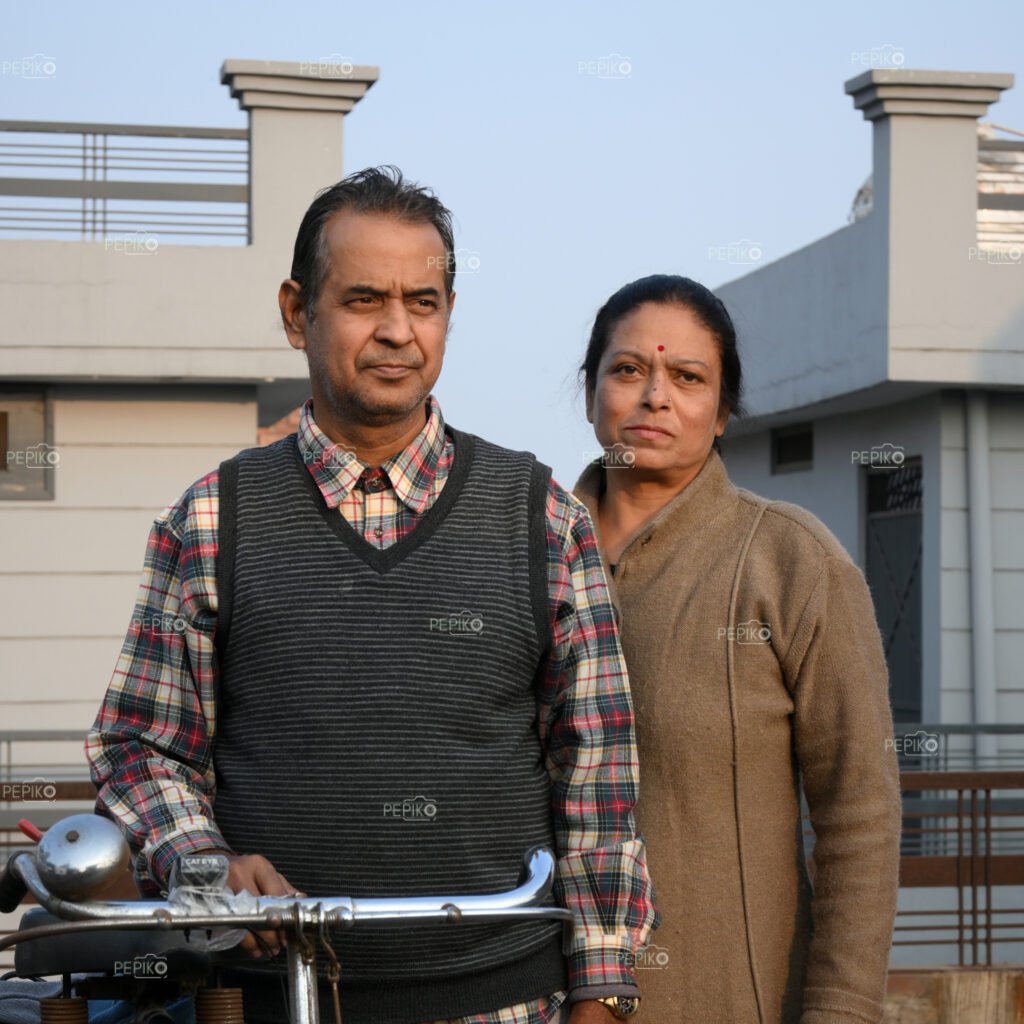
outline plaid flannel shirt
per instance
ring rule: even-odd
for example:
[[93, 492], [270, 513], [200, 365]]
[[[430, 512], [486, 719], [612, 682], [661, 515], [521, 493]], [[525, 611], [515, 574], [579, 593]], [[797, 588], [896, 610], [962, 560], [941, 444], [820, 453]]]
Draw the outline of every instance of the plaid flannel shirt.
[[[553, 639], [545, 658], [538, 693], [538, 727], [552, 788], [552, 809], [558, 856], [556, 898], [576, 915], [576, 935], [569, 961], [569, 992], [487, 1014], [460, 1019], [463, 1024], [548, 1024], [559, 1019], [565, 1003], [598, 996], [637, 994], [633, 959], [658, 924], [642, 838], [636, 834], [633, 812], [638, 782], [632, 705], [615, 619], [591, 521], [582, 503], [551, 480], [546, 499], [549, 599]], [[218, 509], [217, 471], [198, 480], [154, 521], [134, 612], [109, 688], [85, 745], [98, 793], [97, 810], [122, 824], [135, 855], [136, 876], [144, 893], [155, 894], [166, 881], [172, 862], [184, 853], [227, 845], [216, 824], [214, 809], [216, 566]], [[302, 408], [296, 441], [328, 507], [337, 509], [368, 542], [383, 549], [408, 534], [442, 491], [455, 451], [435, 397], [429, 398], [425, 429], [402, 451], [377, 468], [367, 467], [327, 438], [314, 421], [311, 399]]]

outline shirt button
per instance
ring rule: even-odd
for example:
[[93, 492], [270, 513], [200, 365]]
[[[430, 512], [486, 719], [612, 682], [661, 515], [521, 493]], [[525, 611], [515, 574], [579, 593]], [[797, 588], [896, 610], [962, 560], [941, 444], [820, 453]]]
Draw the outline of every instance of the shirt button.
[[379, 539], [383, 537], [385, 531], [380, 527], [376, 527], [373, 532], [375, 537]]

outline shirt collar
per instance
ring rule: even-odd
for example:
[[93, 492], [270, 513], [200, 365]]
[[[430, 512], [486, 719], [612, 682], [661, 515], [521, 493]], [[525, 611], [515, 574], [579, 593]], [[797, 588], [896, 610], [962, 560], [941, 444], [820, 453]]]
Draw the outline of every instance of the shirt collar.
[[[432, 394], [426, 402], [427, 422], [423, 430], [405, 448], [380, 465], [398, 499], [417, 515], [427, 507], [446, 439], [444, 421], [438, 401]], [[354, 452], [331, 441], [316, 423], [313, 414], [313, 401], [310, 397], [301, 409], [297, 434], [297, 443], [304, 462], [312, 474], [329, 508], [335, 508], [352, 491], [367, 465], [357, 459]]]

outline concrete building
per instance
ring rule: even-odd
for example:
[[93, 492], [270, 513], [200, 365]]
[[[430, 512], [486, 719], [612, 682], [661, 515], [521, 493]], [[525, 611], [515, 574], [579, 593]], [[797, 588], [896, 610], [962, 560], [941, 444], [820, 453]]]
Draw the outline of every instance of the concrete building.
[[[1024, 738], [1024, 417], [1024, 137], [977, 123], [1013, 82], [1012, 75], [901, 70], [871, 70], [846, 83], [846, 90], [872, 127], [874, 171], [856, 197], [849, 225], [718, 289], [738, 326], [750, 417], [730, 428], [722, 448], [732, 479], [757, 493], [806, 506], [826, 523], [866, 572], [885, 644], [903, 766], [981, 768], [1020, 765]], [[903, 861], [893, 966], [956, 963], [1020, 963], [1024, 957], [1021, 935], [1020, 790], [988, 793], [955, 788], [905, 796], [904, 853], [923, 854]], [[1014, 730], [1004, 735], [941, 735], [952, 728], [997, 722]], [[995, 853], [978, 874], [965, 868], [964, 851]], [[983, 835], [994, 796], [998, 825], [1019, 831]], [[936, 724], [935, 734], [907, 727], [910, 723]], [[971, 878], [1003, 883], [977, 888]], [[960, 934], [961, 944], [932, 944]]]
[[[730, 431], [722, 448], [734, 480], [756, 492], [803, 505], [822, 518], [865, 569], [885, 636], [897, 719], [911, 723], [1024, 723], [1024, 381], [1024, 138], [1004, 139], [977, 121], [1013, 82], [1012, 75], [902, 70], [871, 70], [846, 83], [846, 90], [873, 129], [872, 195], [858, 197], [857, 216], [848, 226], [718, 289], [738, 325], [747, 384], [749, 419]], [[979, 757], [992, 758], [999, 749], [996, 736], [979, 739]], [[1003, 736], [1003, 754], [1021, 740]]]
[[[0, 471], [0, 730], [85, 729], [92, 723], [128, 626], [149, 526], [162, 507], [222, 459], [257, 441], [258, 426], [272, 423], [307, 396], [306, 360], [283, 341], [275, 299], [279, 283], [287, 277], [297, 224], [316, 191], [342, 177], [343, 120], [378, 77], [377, 67], [227, 60], [220, 76], [248, 115], [248, 129], [0, 122], [0, 151], [30, 168], [22, 177], [0, 178], [0, 307], [0, 440], [7, 457]], [[44, 743], [15, 753], [17, 763], [54, 763], [54, 751]], [[84, 773], [79, 740], [76, 778]], [[70, 746], [57, 760], [72, 762]]]

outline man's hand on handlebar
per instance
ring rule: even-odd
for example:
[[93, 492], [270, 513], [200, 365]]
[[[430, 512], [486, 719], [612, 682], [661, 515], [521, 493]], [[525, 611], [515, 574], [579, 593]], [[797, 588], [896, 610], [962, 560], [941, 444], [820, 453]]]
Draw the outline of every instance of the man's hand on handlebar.
[[[244, 889], [255, 895], [293, 895], [306, 896], [298, 891], [265, 857], [257, 854], [236, 855], [220, 849], [197, 851], [207, 854], [218, 853], [229, 861], [228, 889], [236, 893]], [[250, 932], [237, 947], [255, 959], [267, 954], [258, 941], [257, 936], [265, 942], [275, 957], [285, 945], [285, 933], [281, 930], [266, 930], [254, 934]]]

